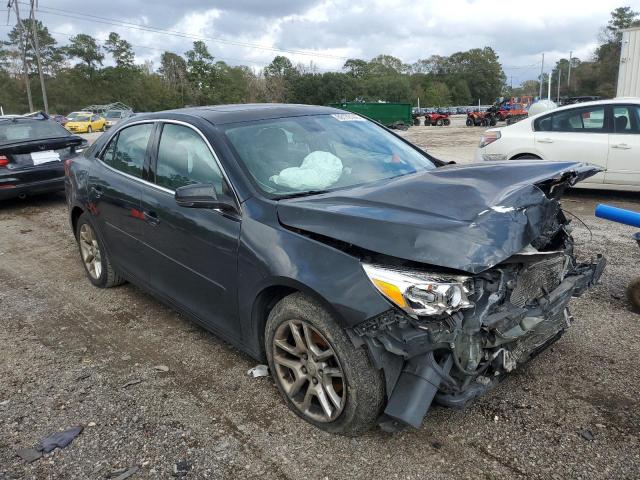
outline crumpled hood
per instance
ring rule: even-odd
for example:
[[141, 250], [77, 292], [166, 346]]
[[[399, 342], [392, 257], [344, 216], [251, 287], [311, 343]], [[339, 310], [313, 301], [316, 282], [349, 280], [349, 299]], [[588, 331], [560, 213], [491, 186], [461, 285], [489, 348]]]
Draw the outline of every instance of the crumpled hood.
[[483, 163], [444, 167], [369, 185], [308, 197], [278, 201], [278, 217], [283, 225], [345, 242], [375, 252], [431, 265], [477, 273], [492, 267], [520, 251], [538, 237], [557, 212], [557, 202], [546, 195], [543, 190], [550, 196], [551, 185], [571, 185], [601, 171], [598, 167], [578, 162], [516, 161], [505, 163]]

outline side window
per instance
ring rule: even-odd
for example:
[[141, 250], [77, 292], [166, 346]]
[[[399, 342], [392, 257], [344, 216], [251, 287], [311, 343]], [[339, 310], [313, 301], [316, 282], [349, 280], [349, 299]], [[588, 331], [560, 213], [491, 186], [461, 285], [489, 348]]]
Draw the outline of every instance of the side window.
[[574, 109], [551, 114], [551, 131], [562, 132], [591, 133], [603, 133], [604, 127], [605, 110], [604, 106], [595, 106], [597, 107]]
[[218, 193], [222, 191], [224, 185], [222, 174], [211, 151], [200, 135], [191, 128], [180, 125], [166, 123], [163, 128], [158, 150], [156, 173], [156, 184], [174, 190], [185, 185], [199, 183], [213, 183]]
[[617, 134], [636, 134], [640, 133], [639, 119], [640, 107], [636, 106], [613, 106], [613, 131]]
[[551, 131], [552, 116], [548, 114], [548, 116], [543, 117], [536, 120], [534, 126], [534, 130], [537, 131]]
[[153, 127], [152, 123], [130, 126], [120, 131], [111, 141], [103, 154], [102, 160], [111, 167], [131, 175], [141, 178], [147, 148]]

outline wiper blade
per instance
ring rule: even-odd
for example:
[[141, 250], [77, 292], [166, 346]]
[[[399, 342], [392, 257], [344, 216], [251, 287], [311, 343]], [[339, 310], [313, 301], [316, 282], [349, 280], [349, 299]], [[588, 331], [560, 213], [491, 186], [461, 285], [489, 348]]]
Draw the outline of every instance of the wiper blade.
[[298, 192], [282, 195], [277, 197], [278, 200], [292, 198], [296, 198], [309, 196], [326, 193], [330, 192], [330, 190], [310, 190], [308, 191]]

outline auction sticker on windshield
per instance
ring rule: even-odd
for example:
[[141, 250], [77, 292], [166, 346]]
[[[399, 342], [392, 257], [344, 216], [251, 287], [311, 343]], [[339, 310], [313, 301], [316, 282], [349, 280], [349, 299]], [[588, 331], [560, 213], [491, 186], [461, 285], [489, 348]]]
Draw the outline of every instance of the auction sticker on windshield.
[[34, 165], [39, 165], [45, 163], [56, 161], [60, 161], [59, 153], [53, 150], [47, 150], [49, 151], [35, 152], [31, 152], [31, 158]]
[[365, 119], [364, 118], [352, 113], [346, 113], [344, 114], [331, 114], [333, 115], [331, 116], [340, 121], [365, 121]]

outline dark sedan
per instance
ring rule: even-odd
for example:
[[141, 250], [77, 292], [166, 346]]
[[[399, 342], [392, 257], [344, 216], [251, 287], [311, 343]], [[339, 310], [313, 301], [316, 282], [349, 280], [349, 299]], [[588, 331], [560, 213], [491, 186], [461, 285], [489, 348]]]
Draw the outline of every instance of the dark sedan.
[[605, 264], [601, 257], [590, 263], [577, 263], [568, 222], [558, 200], [565, 188], [598, 172], [598, 168], [576, 162], [521, 162], [505, 164], [445, 165], [388, 130], [360, 116], [332, 108], [291, 105], [234, 105], [179, 110], [135, 116], [117, 125], [81, 155], [67, 161], [66, 191], [71, 222], [88, 279], [97, 287], [111, 287], [130, 280], [257, 359], [267, 360], [276, 385], [288, 405], [298, 416], [327, 431], [353, 435], [377, 424], [389, 431], [420, 425], [432, 402], [461, 408], [559, 338], [570, 324], [569, 301], [597, 281]]
[[12, 118], [0, 118], [0, 200], [15, 197], [23, 198], [30, 195], [64, 190], [64, 172], [63, 161], [74, 156], [86, 146], [87, 141], [80, 137], [71, 134], [55, 121], [44, 118], [31, 118], [16, 117]]

